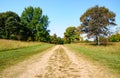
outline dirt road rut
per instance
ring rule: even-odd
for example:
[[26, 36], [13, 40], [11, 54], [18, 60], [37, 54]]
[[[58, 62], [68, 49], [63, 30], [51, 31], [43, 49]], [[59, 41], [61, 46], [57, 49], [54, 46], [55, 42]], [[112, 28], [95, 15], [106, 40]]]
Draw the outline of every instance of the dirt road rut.
[[62, 45], [57, 45], [49, 51], [45, 52], [43, 55], [39, 54], [32, 57], [28, 60], [24, 60], [26, 61], [20, 63], [5, 70], [4, 70], [2, 75], [1, 78], [116, 78], [111, 74], [101, 67], [91, 63], [91, 62], [86, 59], [82, 58], [82, 55], [81, 57], [77, 55], [73, 52], [72, 52], [68, 49]]

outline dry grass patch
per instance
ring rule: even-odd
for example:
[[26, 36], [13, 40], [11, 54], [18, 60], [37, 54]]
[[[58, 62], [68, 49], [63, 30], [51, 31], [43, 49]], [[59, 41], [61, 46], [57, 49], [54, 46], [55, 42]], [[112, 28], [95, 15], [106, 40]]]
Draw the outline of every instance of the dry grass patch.
[[74, 44], [66, 45], [69, 47], [77, 52], [78, 52], [84, 56], [90, 59], [99, 63], [109, 69], [110, 69], [110, 71], [114, 73], [119, 75], [120, 73], [120, 43], [113, 43], [112, 45], [104, 46], [96, 46], [84, 43], [78, 43]]
[[8, 67], [24, 60], [35, 54], [40, 53], [47, 49], [52, 47], [54, 45], [50, 44], [37, 42], [23, 42], [19, 41], [7, 40], [0, 40], [0, 72], [4, 69]]
[[37, 45], [42, 43], [39, 42], [26, 42], [20, 41], [10, 40], [0, 39], [0, 51], [3, 50], [15, 49], [29, 46], [32, 46]]

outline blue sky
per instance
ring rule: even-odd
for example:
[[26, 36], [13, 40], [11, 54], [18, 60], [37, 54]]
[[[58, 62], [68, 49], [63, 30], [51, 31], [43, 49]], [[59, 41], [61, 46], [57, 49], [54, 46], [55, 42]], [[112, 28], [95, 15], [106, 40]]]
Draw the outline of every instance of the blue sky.
[[1, 0], [0, 3], [0, 12], [13, 11], [20, 15], [21, 15], [21, 14], [25, 7], [31, 6], [35, 7], [39, 7], [42, 8], [43, 12], [44, 15], [48, 15], [50, 23], [49, 26], [48, 30], [49, 29], [52, 31], [49, 33], [53, 34], [55, 33], [59, 36], [63, 37], [63, 35], [65, 31], [66, 28], [70, 26], [79, 26], [80, 24], [80, 23], [79, 19], [82, 14], [89, 8], [95, 6], [95, 5], [104, 6], [109, 9], [115, 13], [116, 13], [116, 22], [119, 27], [120, 25], [120, 1], [118, 0]]

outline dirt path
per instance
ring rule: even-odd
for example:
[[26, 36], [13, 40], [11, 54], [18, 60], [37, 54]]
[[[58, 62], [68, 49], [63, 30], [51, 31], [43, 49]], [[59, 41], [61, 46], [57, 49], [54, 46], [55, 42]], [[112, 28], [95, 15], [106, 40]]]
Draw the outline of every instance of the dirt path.
[[89, 61], [85, 59], [82, 58], [82, 56], [80, 57], [74, 53], [69, 50], [65, 47], [61, 45], [57, 45], [49, 51], [48, 51], [43, 54], [39, 54], [32, 57], [30, 59], [20, 63], [5, 70], [0, 78], [115, 78], [115, 77], [111, 75], [111, 74], [101, 67], [93, 64]]

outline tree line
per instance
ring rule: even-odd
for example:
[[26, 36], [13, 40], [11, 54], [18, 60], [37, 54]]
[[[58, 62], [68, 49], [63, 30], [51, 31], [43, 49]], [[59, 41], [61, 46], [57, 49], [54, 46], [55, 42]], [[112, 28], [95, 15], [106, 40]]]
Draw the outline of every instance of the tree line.
[[[97, 45], [101, 45], [99, 44], [104, 42], [105, 43], [109, 41], [115, 42], [119, 42], [120, 40], [120, 33], [118, 32], [113, 34], [110, 29], [110, 27], [118, 25], [115, 22], [115, 18], [116, 14], [115, 13], [111, 11], [107, 8], [103, 6], [104, 7], [99, 7], [98, 5], [96, 6], [95, 6], [91, 8], [90, 8], [84, 13], [83, 14], [80, 18], [80, 22], [81, 22], [80, 26], [77, 27], [77, 29], [74, 27], [69, 27], [67, 28], [65, 34], [64, 32], [64, 37], [65, 39], [68, 43], [73, 42], [75, 42], [77, 40], [81, 40], [80, 34], [87, 34], [85, 35], [89, 38], [94, 38], [94, 42], [95, 41]], [[119, 32], [120, 30], [120, 29], [118, 30]], [[77, 34], [78, 32], [78, 36]]]
[[73, 26], [68, 27], [64, 33], [64, 38], [58, 37], [56, 34], [52, 35], [49, 34], [50, 30], [48, 28], [50, 22], [48, 16], [43, 14], [43, 12], [41, 8], [39, 7], [34, 7], [30, 6], [26, 8], [25, 8], [22, 13], [20, 17], [17, 13], [10, 11], [0, 13], [0, 38], [3, 39], [10, 39], [26, 41], [36, 41], [47, 42], [55, 44], [61, 44], [65, 43], [78, 42], [83, 41], [83, 37], [80, 35], [85, 34], [87, 34], [87, 37], [90, 38], [94, 38], [94, 41], [96, 41], [96, 44], [99, 45], [100, 45], [100, 42], [108, 40], [113, 42], [120, 41], [120, 36], [119, 32], [116, 33], [111, 35], [111, 32], [109, 28], [111, 25], [111, 27], [116, 25], [115, 20], [115, 16], [116, 16], [114, 12], [110, 11], [108, 8], [104, 7], [95, 6], [91, 8], [90, 8], [84, 13], [83, 14], [80, 18], [80, 22], [81, 22], [80, 26], [77, 27]]
[[20, 17], [15, 12], [9, 11], [1, 13], [0, 14], [0, 38], [9, 39], [21, 40], [28, 41], [40, 41], [47, 42], [49, 38], [49, 30], [47, 29], [49, 22], [48, 17], [47, 15], [43, 15], [42, 13], [42, 9], [38, 7], [36, 8], [37, 7], [33, 8], [32, 6], [25, 8]]
[[20, 17], [17, 13], [10, 11], [0, 13], [0, 38], [3, 39], [11, 39], [15, 40], [30, 41], [36, 41], [47, 42], [55, 44], [63, 44], [63, 40], [61, 38], [54, 35], [52, 36], [49, 34], [50, 30], [48, 28], [49, 23], [50, 23], [49, 19], [47, 15], [43, 15], [43, 12], [41, 8], [39, 7], [34, 7], [30, 6], [26, 8], [25, 8], [22, 13]]

